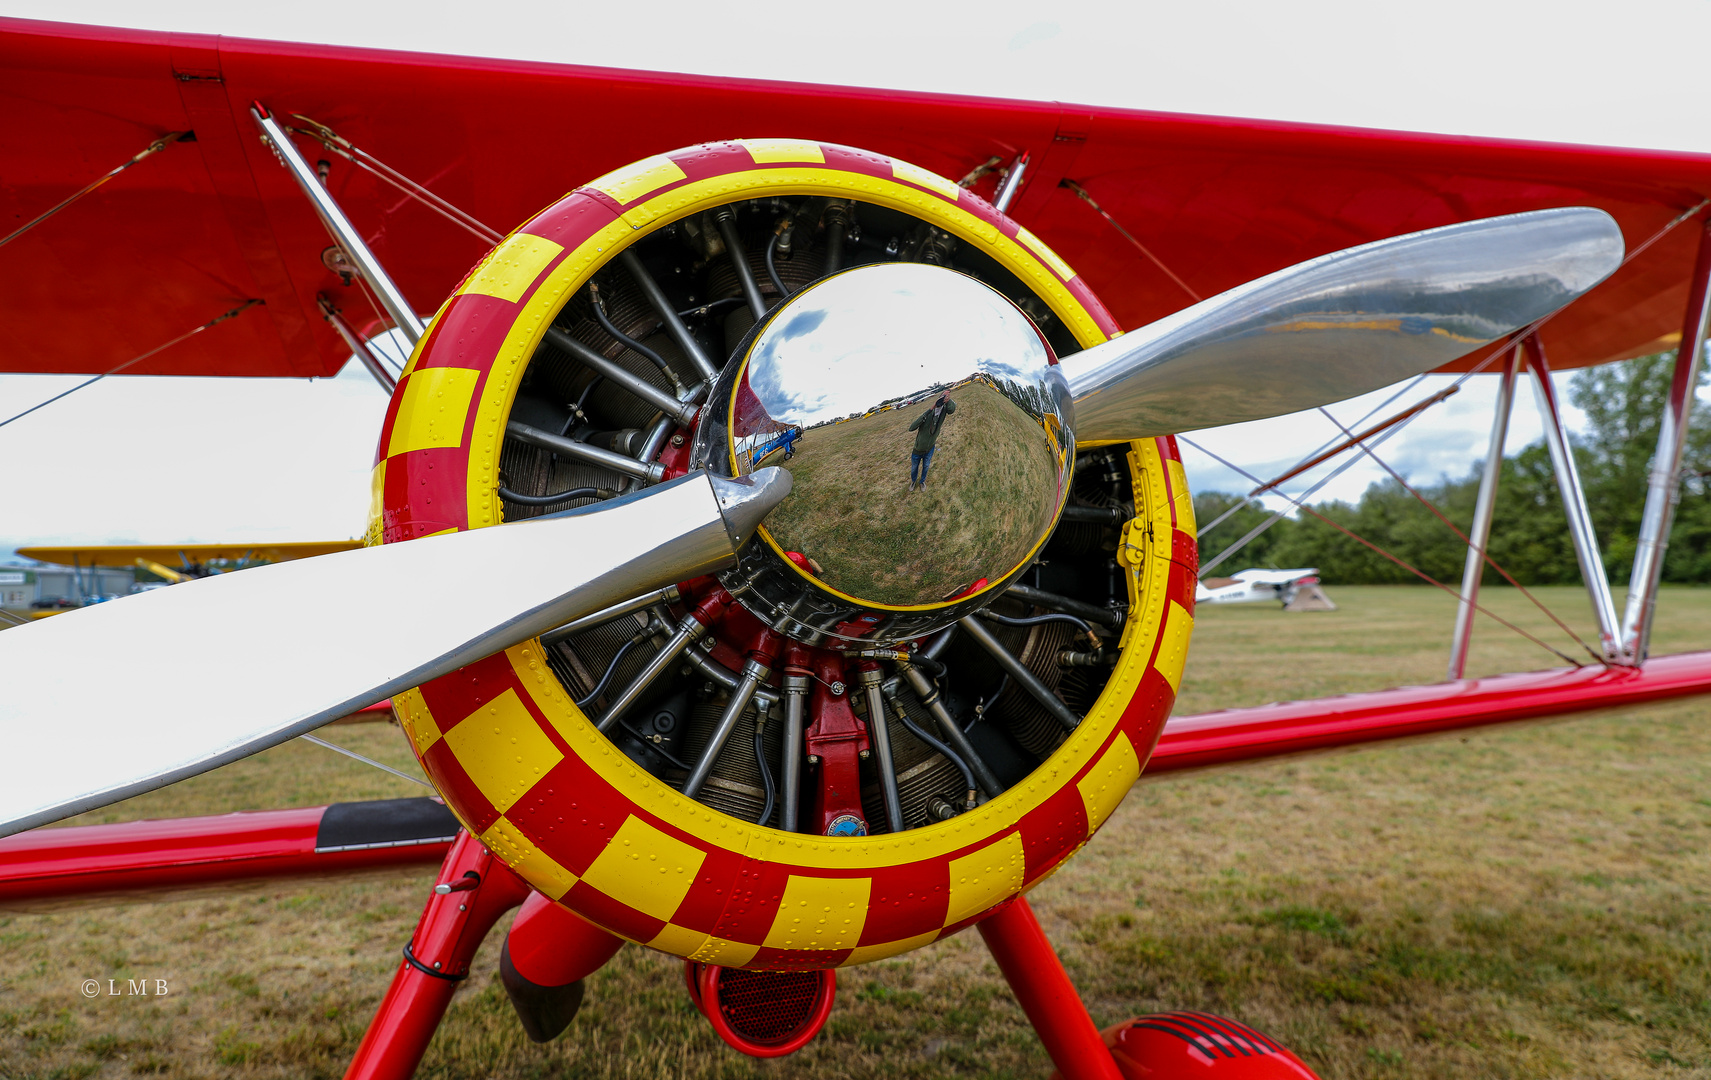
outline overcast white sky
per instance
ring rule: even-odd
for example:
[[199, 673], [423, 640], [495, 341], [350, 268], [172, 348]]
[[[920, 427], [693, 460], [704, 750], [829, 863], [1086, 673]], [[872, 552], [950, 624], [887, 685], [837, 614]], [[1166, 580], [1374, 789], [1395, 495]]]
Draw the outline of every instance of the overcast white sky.
[[[1692, 43], [1711, 40], [1711, 3], [1706, 0], [1550, 5], [1454, 0], [1427, 5], [1319, 0], [1292, 3], [946, 4], [867, 2], [858, 6], [659, 2], [652, 4], [381, 2], [298, 0], [288, 5], [94, 0], [0, 1], [0, 15], [159, 29], [578, 63], [1060, 100], [1153, 109], [1711, 152], [1700, 59]], [[322, 539], [359, 535], [367, 505], [367, 476], [386, 398], [354, 363], [337, 378], [318, 381], [112, 378], [0, 430], [0, 459], [8, 463], [0, 557], [20, 543]], [[1415, 481], [1462, 473], [1484, 452], [1493, 380], [1480, 377], [1386, 446], [1386, 457]], [[1336, 433], [1328, 421], [1311, 414], [1195, 436], [1260, 475], [1274, 474]], [[64, 377], [0, 376], [0, 419], [79, 382]], [[1198, 489], [1238, 490], [1246, 482], [1190, 450], [1190, 481]], [[1354, 499], [1380, 472], [1362, 462], [1314, 496]], [[1529, 394], [1518, 403], [1509, 448], [1539, 437], [1539, 424]], [[1384, 396], [1334, 409], [1349, 424]], [[1443, 385], [1434, 378], [1409, 400]]]

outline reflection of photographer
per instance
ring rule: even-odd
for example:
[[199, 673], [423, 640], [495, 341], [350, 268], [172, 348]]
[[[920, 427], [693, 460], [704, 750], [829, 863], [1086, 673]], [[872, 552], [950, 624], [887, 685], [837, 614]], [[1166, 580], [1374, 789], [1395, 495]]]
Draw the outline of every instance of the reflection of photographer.
[[935, 451], [937, 438], [945, 418], [956, 411], [956, 403], [948, 397], [948, 393], [941, 393], [934, 406], [925, 412], [910, 425], [909, 430], [917, 432], [913, 451], [911, 455], [911, 490], [924, 489], [928, 469]]

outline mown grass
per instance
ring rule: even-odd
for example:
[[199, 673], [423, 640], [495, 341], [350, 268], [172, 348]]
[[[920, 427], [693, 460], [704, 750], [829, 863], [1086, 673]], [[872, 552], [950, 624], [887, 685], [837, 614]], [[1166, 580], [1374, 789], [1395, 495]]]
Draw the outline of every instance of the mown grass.
[[[1683, 1077], [1711, 1075], [1711, 708], [1687, 703], [1143, 781], [1084, 853], [1033, 893], [1033, 903], [1100, 1024], [1160, 1008], [1202, 1008], [1234, 1015], [1290, 1043], [1325, 1077]], [[346, 881], [265, 885], [220, 896], [0, 917], [0, 1076], [338, 1076], [360, 1038], [425, 897], [427, 870]], [[1051, 1069], [976, 935], [966, 933], [906, 957], [842, 973], [839, 1001], [825, 1035], [792, 1060], [761, 1064], [727, 1051], [688, 1005], [677, 962], [631, 947], [593, 979], [583, 1014], [562, 1038], [542, 1048], [524, 1039], [497, 984], [495, 934], [430, 1049], [422, 1077], [1044, 1077]], [[1202, 609], [1180, 704], [1187, 711], [1438, 678], [1447, 647], [1449, 603], [1421, 588], [1334, 588], [1340, 612], [1286, 617], [1270, 607]], [[410, 793], [406, 784], [300, 744], [102, 812], [113, 819]], [[1667, 593], [1656, 643], [1663, 652], [1711, 643], [1711, 590]], [[1482, 628], [1473, 667], [1492, 671], [1551, 663], [1549, 654]], [[82, 999], [77, 984], [86, 977], [167, 977], [169, 997]], [[409, 757], [395, 728], [334, 728], [333, 737], [397, 765]], [[1526, 603], [1507, 590], [1488, 590], [1492, 607], [1519, 618]], [[1548, 590], [1546, 600], [1569, 615], [1585, 606], [1576, 590]]]
[[[915, 434], [907, 429], [927, 406], [906, 407], [811, 430], [801, 439], [788, 466], [794, 479], [792, 495], [769, 516], [767, 527], [783, 547], [809, 555], [820, 564], [822, 580], [847, 594], [896, 605], [931, 603], [982, 578], [1000, 579], [1024, 559], [1050, 521], [1057, 489], [1054, 460], [1041, 426], [992, 388], [974, 381], [953, 392], [958, 409], [944, 420], [924, 491], [911, 491], [909, 477]], [[774, 454], [762, 464], [783, 464], [781, 454]]]

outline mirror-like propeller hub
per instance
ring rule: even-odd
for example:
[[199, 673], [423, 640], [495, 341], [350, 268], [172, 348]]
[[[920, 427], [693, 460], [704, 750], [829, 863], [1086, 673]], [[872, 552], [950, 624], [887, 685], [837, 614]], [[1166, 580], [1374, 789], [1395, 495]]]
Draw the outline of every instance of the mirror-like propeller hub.
[[884, 264], [849, 270], [808, 286], [774, 309], [744, 341], [722, 375], [698, 428], [696, 460], [717, 472], [739, 476], [769, 465], [785, 465], [795, 478], [792, 493], [770, 515], [724, 583], [755, 614], [780, 631], [810, 643], [889, 643], [928, 634], [987, 602], [1025, 568], [1051, 533], [1066, 500], [1074, 454], [1073, 407], [1050, 346], [1033, 322], [1005, 296], [971, 276], [925, 264]]

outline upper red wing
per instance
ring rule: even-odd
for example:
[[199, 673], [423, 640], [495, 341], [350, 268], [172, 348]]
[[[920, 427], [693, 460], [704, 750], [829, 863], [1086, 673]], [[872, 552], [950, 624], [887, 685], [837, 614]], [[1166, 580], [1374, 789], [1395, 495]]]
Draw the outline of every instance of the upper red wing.
[[[0, 251], [0, 309], [8, 334], [0, 371], [103, 372], [252, 297], [263, 305], [127, 370], [139, 374], [330, 375], [348, 355], [315, 308], [324, 292], [358, 324], [375, 319], [364, 298], [321, 264], [329, 239], [300, 193], [258, 139], [246, 109], [258, 99], [279, 115], [310, 115], [504, 233], [571, 188], [630, 161], [679, 146], [732, 137], [798, 137], [863, 146], [957, 178], [989, 157], [1030, 150], [1034, 164], [1013, 213], [1075, 265], [1124, 326], [1137, 326], [1184, 306], [1191, 298], [1058, 182], [1076, 180], [1202, 297], [1307, 258], [1385, 236], [1465, 219], [1549, 206], [1597, 205], [1617, 216], [1632, 248], [1711, 189], [1711, 157], [1412, 135], [911, 93], [720, 79], [0, 20], [0, 219], [10, 231], [169, 131], [194, 129], [197, 141], [171, 146]], [[1557, 366], [1591, 363], [1662, 347], [1679, 328], [1698, 227], [1681, 227], [1550, 325], [1546, 343]], [[432, 312], [485, 250], [484, 243], [336, 157], [329, 186], [417, 309]], [[310, 160], [332, 155], [302, 141]]]

